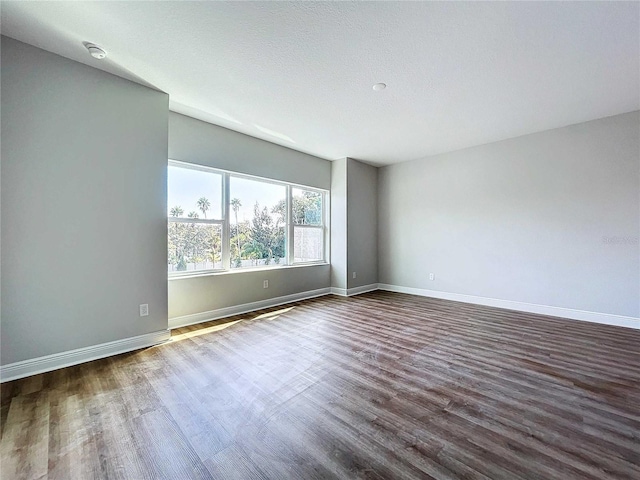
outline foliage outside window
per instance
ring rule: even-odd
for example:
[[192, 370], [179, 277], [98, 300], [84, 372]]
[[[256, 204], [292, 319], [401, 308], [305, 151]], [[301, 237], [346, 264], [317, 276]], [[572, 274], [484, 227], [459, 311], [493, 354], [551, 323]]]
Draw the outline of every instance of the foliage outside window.
[[169, 165], [168, 182], [168, 270], [171, 275], [249, 268], [271, 267], [303, 263], [325, 262], [326, 225], [325, 220], [325, 191], [200, 167], [171, 161]]

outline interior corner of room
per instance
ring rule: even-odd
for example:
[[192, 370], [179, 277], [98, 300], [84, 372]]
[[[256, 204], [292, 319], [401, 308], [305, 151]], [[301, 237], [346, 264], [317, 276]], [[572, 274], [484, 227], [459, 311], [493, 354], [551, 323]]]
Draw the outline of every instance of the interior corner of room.
[[1, 480], [83, 479], [317, 479], [640, 480], [640, 1], [619, 2], [182, 2], [0, 1], [0, 476]]
[[[3, 36], [2, 41], [2, 362], [4, 380], [168, 340], [171, 328], [330, 293], [346, 296], [382, 289], [638, 328], [640, 269], [637, 241], [639, 228], [639, 111], [630, 112], [393, 165], [373, 166], [348, 157], [329, 161], [170, 111], [167, 94]], [[330, 263], [227, 275], [205, 275], [167, 282], [167, 159], [181, 161], [330, 190]], [[148, 316], [138, 317], [138, 304], [148, 304]], [[269, 278], [269, 290], [259, 287]]]

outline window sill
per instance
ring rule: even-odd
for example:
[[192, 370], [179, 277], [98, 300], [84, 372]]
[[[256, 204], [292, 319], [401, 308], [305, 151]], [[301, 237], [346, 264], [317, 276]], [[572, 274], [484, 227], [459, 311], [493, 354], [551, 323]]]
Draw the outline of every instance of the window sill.
[[326, 266], [331, 264], [324, 261], [318, 262], [299, 263], [292, 265], [268, 266], [227, 270], [207, 271], [171, 276], [167, 277], [169, 281], [198, 278], [198, 277], [219, 276], [232, 275], [245, 273], [266, 272], [300, 268], [318, 266]]

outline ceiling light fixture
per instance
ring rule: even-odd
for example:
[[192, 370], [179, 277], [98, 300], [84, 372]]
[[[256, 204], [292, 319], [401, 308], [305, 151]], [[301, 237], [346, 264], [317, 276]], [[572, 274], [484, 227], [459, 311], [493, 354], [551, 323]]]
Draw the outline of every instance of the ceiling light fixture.
[[90, 43], [84, 43], [85, 46], [91, 55], [93, 57], [97, 59], [103, 59], [107, 56], [107, 52], [105, 50], [98, 46], [94, 44]]
[[379, 91], [383, 90], [388, 86], [384, 83], [377, 83], [373, 85], [373, 90], [375, 91]]

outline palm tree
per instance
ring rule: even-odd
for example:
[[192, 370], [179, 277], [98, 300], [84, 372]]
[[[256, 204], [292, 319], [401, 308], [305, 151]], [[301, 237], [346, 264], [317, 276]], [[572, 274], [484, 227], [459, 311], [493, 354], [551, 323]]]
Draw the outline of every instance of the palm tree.
[[200, 210], [201, 210], [203, 214], [205, 219], [207, 218], [206, 213], [209, 210], [210, 206], [210, 202], [206, 197], [202, 197], [197, 201], [197, 205]]
[[237, 198], [233, 198], [231, 201], [231, 205], [234, 211], [235, 215], [236, 232], [237, 246], [237, 253], [239, 259], [240, 257], [240, 239], [239, 235], [238, 214], [239, 208], [242, 206], [241, 201]]
[[174, 206], [170, 211], [171, 216], [174, 217], [180, 217], [184, 212], [184, 210], [179, 206]]

